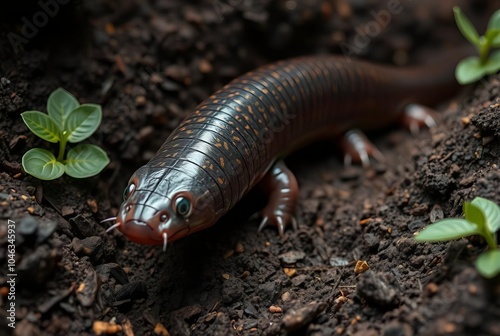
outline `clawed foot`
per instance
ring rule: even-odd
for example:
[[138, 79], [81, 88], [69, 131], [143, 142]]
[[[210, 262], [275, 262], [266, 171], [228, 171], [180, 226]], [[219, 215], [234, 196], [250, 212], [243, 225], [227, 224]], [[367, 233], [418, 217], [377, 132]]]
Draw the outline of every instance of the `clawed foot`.
[[296, 218], [292, 215], [287, 213], [268, 213], [265, 209], [261, 213], [262, 219], [257, 232], [261, 232], [264, 227], [268, 225], [275, 225], [278, 229], [280, 236], [283, 237], [285, 229], [291, 222], [293, 230], [297, 230], [297, 222]]
[[293, 214], [296, 207], [298, 192], [298, 185], [295, 177], [291, 171], [286, 167], [283, 161], [278, 161], [264, 177], [259, 184], [260, 188], [267, 192], [269, 199], [267, 206], [260, 212], [261, 222], [258, 230], [260, 231], [267, 225], [276, 225], [278, 229], [280, 236], [284, 235], [285, 228], [291, 223], [294, 228], [298, 226]]
[[367, 137], [360, 130], [354, 129], [346, 132], [342, 139], [341, 145], [344, 152], [344, 166], [350, 166], [354, 162], [360, 164], [367, 169], [371, 164], [370, 158], [382, 164], [385, 160], [383, 154], [377, 149], [373, 143], [369, 141]]
[[429, 108], [422, 105], [416, 104], [408, 104], [402, 114], [400, 119], [400, 123], [414, 135], [418, 134], [421, 129], [434, 127], [437, 124], [433, 116], [435, 111]]

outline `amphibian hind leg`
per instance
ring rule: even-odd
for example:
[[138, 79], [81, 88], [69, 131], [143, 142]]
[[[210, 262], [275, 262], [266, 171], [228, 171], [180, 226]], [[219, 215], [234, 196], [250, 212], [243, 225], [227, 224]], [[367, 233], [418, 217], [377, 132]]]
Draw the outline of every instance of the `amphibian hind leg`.
[[357, 129], [353, 129], [345, 133], [341, 141], [341, 147], [344, 153], [344, 163], [347, 167], [353, 163], [362, 164], [365, 168], [371, 165], [371, 158], [382, 164], [385, 160], [383, 155], [376, 147], [366, 136], [363, 132]]
[[435, 112], [434, 110], [425, 106], [417, 104], [408, 104], [405, 108], [398, 121], [402, 126], [410, 131], [414, 135], [418, 134], [421, 129], [434, 127], [437, 124], [433, 116]]
[[[347, 166], [353, 163], [362, 164], [365, 168], [371, 165], [371, 158], [382, 164], [385, 160], [383, 155], [369, 139], [365, 136], [363, 132], [357, 129], [353, 129], [345, 133], [341, 141], [341, 146], [344, 153], [344, 164]], [[436, 122], [433, 116], [435, 112], [434, 110], [425, 106], [417, 104], [408, 104], [400, 115], [397, 120], [398, 123], [415, 135], [418, 134], [421, 129], [434, 127]]]
[[280, 236], [283, 236], [285, 228], [291, 223], [295, 230], [297, 225], [294, 215], [297, 202], [298, 192], [298, 184], [296, 179], [292, 172], [287, 168], [283, 161], [280, 160], [271, 168], [259, 183], [259, 187], [263, 189], [269, 196], [268, 205], [261, 211], [262, 219], [259, 228], [259, 232], [267, 225], [277, 225]]

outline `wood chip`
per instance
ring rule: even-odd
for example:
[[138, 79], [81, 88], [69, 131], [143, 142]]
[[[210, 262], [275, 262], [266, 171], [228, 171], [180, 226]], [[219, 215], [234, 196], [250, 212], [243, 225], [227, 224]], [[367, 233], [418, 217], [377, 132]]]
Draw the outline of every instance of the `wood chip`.
[[85, 288], [85, 283], [80, 283], [80, 284], [76, 290], [77, 293], [83, 292], [83, 291]]
[[157, 323], [154, 328], [154, 333], [157, 335], [164, 336], [168, 336], [170, 335], [168, 331], [161, 323]]
[[360, 274], [366, 272], [369, 268], [369, 266], [367, 262], [363, 260], [358, 260], [356, 263], [354, 270], [354, 271], [356, 274]]
[[364, 225], [368, 224], [371, 220], [371, 218], [367, 218], [362, 220], [361, 221], [360, 219], [359, 224], [363, 226]]
[[466, 116], [468, 117], [463, 117], [461, 120], [462, 124], [464, 127], [468, 125], [470, 122], [470, 117]]
[[122, 327], [119, 325], [113, 323], [102, 321], [94, 321], [93, 326], [93, 330], [96, 335], [111, 334], [115, 334], [121, 331]]
[[134, 336], [133, 328], [131, 323], [129, 319], [127, 319], [123, 325], [123, 330], [125, 335], [128, 336]]
[[250, 272], [248, 271], [244, 271], [240, 277], [238, 278], [242, 279], [246, 279], [250, 274]]
[[283, 268], [284, 273], [289, 277], [291, 277], [296, 274], [296, 269], [292, 268]]

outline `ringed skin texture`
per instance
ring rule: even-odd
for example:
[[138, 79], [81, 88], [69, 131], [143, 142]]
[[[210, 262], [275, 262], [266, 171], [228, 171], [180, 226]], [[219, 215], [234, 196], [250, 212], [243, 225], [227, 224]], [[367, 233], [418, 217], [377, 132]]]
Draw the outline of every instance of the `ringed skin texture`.
[[[341, 136], [353, 128], [368, 130], [387, 126], [400, 118], [406, 105], [416, 103], [430, 106], [453, 94], [457, 88], [454, 76], [454, 67], [468, 52], [454, 52], [442, 62], [418, 67], [399, 68], [349, 60], [336, 56], [319, 56], [303, 57], [282, 61], [256, 69], [234, 80], [201, 103], [170, 135], [152, 159], [133, 174], [125, 191], [125, 199], [116, 218], [116, 224], [110, 228], [117, 228], [131, 240], [143, 244], [162, 244], [166, 248], [167, 243], [211, 226], [226, 213], [254, 186], [263, 179], [267, 172], [279, 177], [281, 172], [271, 168], [286, 154], [302, 146], [321, 139]], [[281, 197], [282, 201], [270, 202], [269, 222], [277, 224], [281, 234], [286, 224], [293, 221], [293, 209], [297, 196], [297, 188], [274, 183], [282, 192], [269, 192], [274, 197]], [[283, 164], [287, 180], [295, 179]]]

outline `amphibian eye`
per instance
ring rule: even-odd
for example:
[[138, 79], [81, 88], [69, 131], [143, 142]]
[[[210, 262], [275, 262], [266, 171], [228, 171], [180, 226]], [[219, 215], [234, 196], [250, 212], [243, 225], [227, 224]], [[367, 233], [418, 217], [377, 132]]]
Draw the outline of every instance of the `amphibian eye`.
[[191, 204], [190, 200], [184, 197], [178, 197], [176, 200], [175, 205], [176, 203], [176, 213], [181, 216], [183, 217], [187, 217], [190, 214], [191, 210]]
[[135, 189], [135, 185], [136, 184], [132, 183], [128, 186], [127, 186], [123, 193], [123, 199], [124, 201], [127, 200], [130, 195]]

